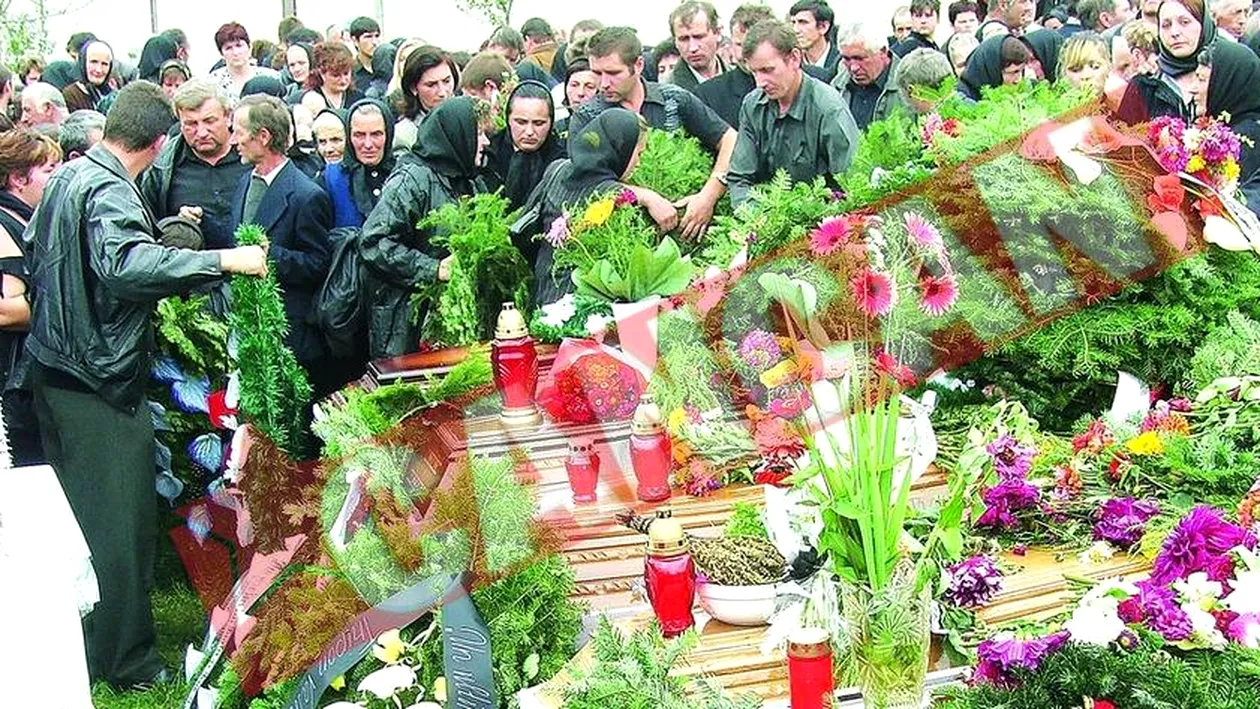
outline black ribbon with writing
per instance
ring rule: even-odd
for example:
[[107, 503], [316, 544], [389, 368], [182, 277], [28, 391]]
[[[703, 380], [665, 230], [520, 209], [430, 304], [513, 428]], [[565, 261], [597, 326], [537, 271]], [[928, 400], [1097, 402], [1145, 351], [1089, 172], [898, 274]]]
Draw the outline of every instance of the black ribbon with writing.
[[431, 577], [394, 595], [359, 616], [329, 643], [320, 657], [299, 683], [286, 709], [313, 709], [333, 679], [345, 674], [369, 652], [377, 637], [387, 630], [405, 627], [440, 606], [447, 682], [448, 706], [473, 709], [493, 709], [495, 695], [490, 654], [489, 630], [478, 613], [464, 584], [462, 574]]

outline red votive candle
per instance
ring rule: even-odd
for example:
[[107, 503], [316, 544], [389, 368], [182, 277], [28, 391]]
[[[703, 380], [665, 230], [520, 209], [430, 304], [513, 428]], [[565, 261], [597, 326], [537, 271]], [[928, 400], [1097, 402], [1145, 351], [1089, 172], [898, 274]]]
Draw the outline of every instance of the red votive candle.
[[660, 518], [653, 521], [649, 531], [649, 540], [645, 566], [645, 584], [648, 598], [665, 637], [676, 637], [695, 625], [692, 609], [695, 599], [696, 584], [694, 563], [689, 553], [681, 524], [671, 518]]
[[819, 709], [833, 707], [833, 677], [832, 654], [829, 634], [822, 628], [803, 628], [789, 635], [788, 654], [788, 667], [790, 690], [790, 709]]

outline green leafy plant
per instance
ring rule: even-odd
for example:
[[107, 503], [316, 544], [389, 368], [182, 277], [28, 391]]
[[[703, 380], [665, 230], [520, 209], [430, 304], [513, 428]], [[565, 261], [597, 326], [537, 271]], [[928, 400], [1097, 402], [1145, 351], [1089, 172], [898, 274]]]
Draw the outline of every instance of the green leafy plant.
[[699, 140], [681, 131], [673, 132], [649, 128], [646, 144], [635, 170], [627, 180], [632, 184], [649, 188], [672, 201], [695, 194], [702, 189], [712, 173], [714, 158], [704, 148]]
[[[491, 653], [496, 689], [501, 707], [515, 706], [515, 694], [524, 688], [545, 682], [555, 676], [575, 654], [575, 641], [582, 629], [583, 608], [569, 598], [575, 591], [574, 572], [561, 556], [553, 554], [543, 557], [500, 580], [472, 592], [473, 601], [490, 631]], [[442, 674], [442, 646], [440, 624], [427, 638], [419, 651], [421, 666], [417, 668], [421, 684], [428, 687]]]
[[426, 295], [437, 304], [424, 323], [424, 338], [448, 346], [464, 346], [488, 340], [492, 335], [495, 320], [503, 302], [514, 301], [521, 310], [526, 311], [530, 274], [528, 266], [512, 242], [509, 233], [509, 201], [496, 193], [462, 198], [456, 203], [445, 205], [424, 218], [416, 228], [434, 230], [433, 245], [448, 249], [454, 257], [450, 280], [443, 284], [435, 284]]
[[593, 195], [580, 214], [570, 214], [568, 221], [571, 236], [560, 244], [554, 253], [553, 274], [565, 271], [581, 272], [593, 269], [599, 261], [607, 261], [615, 272], [623, 273], [628, 266], [631, 256], [640, 246], [652, 249], [658, 242], [657, 230], [647, 217], [644, 210], [633, 204], [621, 203], [614, 194]]
[[611, 302], [635, 302], [654, 295], [663, 296], [673, 295], [684, 290], [690, 281], [692, 270], [688, 260], [682, 256], [675, 242], [666, 236], [654, 250], [642, 245], [635, 245], [630, 252], [624, 269], [620, 269], [609, 260], [596, 261], [589, 270], [575, 272], [574, 278], [579, 294], [603, 298]]
[[[301, 457], [305, 452], [304, 412], [313, 394], [306, 373], [284, 341], [288, 331], [288, 325], [273, 266], [265, 277], [234, 276], [232, 280], [233, 307], [229, 322], [237, 335], [237, 363], [240, 373], [239, 410], [246, 420], [255, 425], [282, 450], [293, 457]], [[235, 236], [238, 245], [265, 245], [266, 235], [260, 226], [249, 224], [239, 227]]]
[[226, 372], [228, 360], [227, 345], [229, 330], [227, 322], [211, 313], [209, 305], [209, 296], [191, 296], [186, 298], [180, 297], [169, 297], [159, 301], [156, 311], [156, 325], [159, 349], [178, 360], [187, 372], [194, 374], [216, 375]]
[[[692, 630], [673, 640], [664, 640], [655, 625], [637, 630], [627, 638], [613, 626], [606, 616], [602, 616], [593, 639], [594, 660], [590, 668], [574, 668], [574, 681], [565, 688], [564, 709], [608, 709], [613, 706], [622, 709], [740, 709], [760, 706], [760, 699], [748, 696], [728, 698], [711, 685], [703, 686], [670, 673], [698, 643], [698, 636]], [[695, 688], [695, 695], [687, 694], [690, 688]]]
[[679, 308], [663, 313], [658, 320], [659, 355], [649, 383], [649, 391], [663, 412], [668, 413], [686, 406], [691, 406], [703, 412], [723, 408], [724, 401], [716, 392], [712, 382], [720, 370], [698, 322], [688, 310]]
[[822, 218], [842, 213], [841, 205], [822, 178], [809, 182], [793, 183], [785, 171], [779, 171], [769, 183], [755, 187], [746, 202], [736, 209], [733, 215], [717, 217], [712, 231], [726, 234], [737, 243], [749, 242], [749, 256], [753, 258], [778, 251], [784, 245], [803, 238]]
[[1187, 376], [1187, 393], [1196, 394], [1214, 381], [1222, 377], [1260, 374], [1260, 323], [1237, 311], [1231, 311], [1225, 317], [1225, 321], [1211, 328], [1191, 359]]
[[952, 687], [941, 692], [933, 706], [945, 709], [1079, 709], [1084, 698], [1105, 699], [1117, 707], [1128, 709], [1161, 709], [1173, 707], [1193, 707], [1207, 709], [1233, 709], [1260, 705], [1260, 652], [1231, 644], [1223, 651], [1196, 651], [1182, 655], [1165, 652], [1159, 637], [1144, 631], [1137, 649], [1127, 651], [1072, 642], [1048, 657], [1036, 671], [1018, 673], [1019, 687], [1000, 688], [985, 684], [968, 687]]
[[769, 539], [768, 532], [765, 525], [762, 508], [752, 503], [746, 502], [736, 502], [732, 507], [732, 514], [724, 526], [724, 534], [734, 537], [745, 536], [764, 538]]

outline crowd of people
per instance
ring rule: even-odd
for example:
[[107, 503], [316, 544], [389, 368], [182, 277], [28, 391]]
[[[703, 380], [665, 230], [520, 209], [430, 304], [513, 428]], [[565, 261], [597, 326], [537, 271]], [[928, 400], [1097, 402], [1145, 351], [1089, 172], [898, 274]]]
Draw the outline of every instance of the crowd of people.
[[[1251, 0], [989, 0], [913, 0], [881, 25], [845, 23], [824, 0], [799, 0], [781, 17], [762, 4], [743, 4], [724, 23], [710, 2], [686, 0], [668, 14], [669, 39], [646, 47], [635, 30], [586, 19], [561, 32], [540, 17], [494, 31], [475, 55], [429, 43], [363, 17], [320, 33], [291, 16], [281, 21], [276, 42], [254, 38], [239, 22], [226, 23], [213, 34], [221, 60], [206, 76], [190, 71], [188, 35], [176, 29], [151, 37], [132, 67], [103, 39], [86, 32], [70, 37], [62, 61], [34, 57], [0, 71], [0, 352], [4, 415], [18, 463], [50, 462], [57, 471], [95, 559], [103, 600], [86, 624], [90, 674], [125, 688], [163, 680], [147, 593], [154, 555], [153, 424], [143, 400], [153, 354], [152, 312], [159, 298], [188, 292], [217, 292], [228, 274], [274, 274], [282, 288], [291, 348], [321, 397], [354, 378], [369, 359], [405, 354], [420, 343], [409, 297], [418, 285], [449, 279], [451, 262], [418, 224], [434, 209], [478, 192], [498, 189], [522, 215], [513, 238], [533, 268], [535, 302], [551, 303], [573, 287], [552, 274], [552, 245], [538, 238], [563, 211], [609, 189], [630, 189], [659, 228], [702, 236], [724, 194], [737, 205], [781, 169], [799, 181], [847, 170], [868, 126], [899, 111], [915, 119], [931, 111], [948, 81], [970, 100], [982, 100], [986, 87], [1061, 80], [1095, 94], [1120, 122], [1140, 123], [1158, 116], [1224, 116], [1237, 132], [1260, 139], [1260, 57]], [[649, 128], [684, 131], [714, 155], [711, 177], [697, 193], [674, 203], [648, 188], [623, 184], [636, 165]], [[357, 353], [333, 356], [312, 312], [337, 245], [355, 247], [364, 267], [366, 324]], [[265, 228], [268, 246], [237, 246], [234, 233], [247, 222]], [[1244, 189], [1257, 171], [1254, 140], [1242, 159]]]

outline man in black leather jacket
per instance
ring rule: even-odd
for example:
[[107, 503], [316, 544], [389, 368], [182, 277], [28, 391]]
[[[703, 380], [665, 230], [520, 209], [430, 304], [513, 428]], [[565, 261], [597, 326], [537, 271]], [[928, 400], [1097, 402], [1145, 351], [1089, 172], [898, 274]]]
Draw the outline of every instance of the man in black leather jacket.
[[26, 232], [35, 288], [31, 329], [25, 349], [33, 361], [29, 374], [44, 446], [88, 543], [97, 576], [101, 599], [84, 623], [91, 678], [126, 687], [150, 683], [165, 674], [157, 654], [149, 591], [152, 583], [157, 529], [154, 476], [154, 433], [151, 415], [143, 399], [153, 354], [152, 314], [158, 299], [213, 281], [228, 273], [261, 274], [266, 270], [265, 252], [258, 247], [199, 252], [163, 247], [155, 241], [156, 225], [136, 186], [136, 177], [155, 160], [175, 119], [168, 99], [157, 85], [139, 80], [121, 90], [107, 119], [103, 139], [82, 158], [65, 165], [51, 178]]

